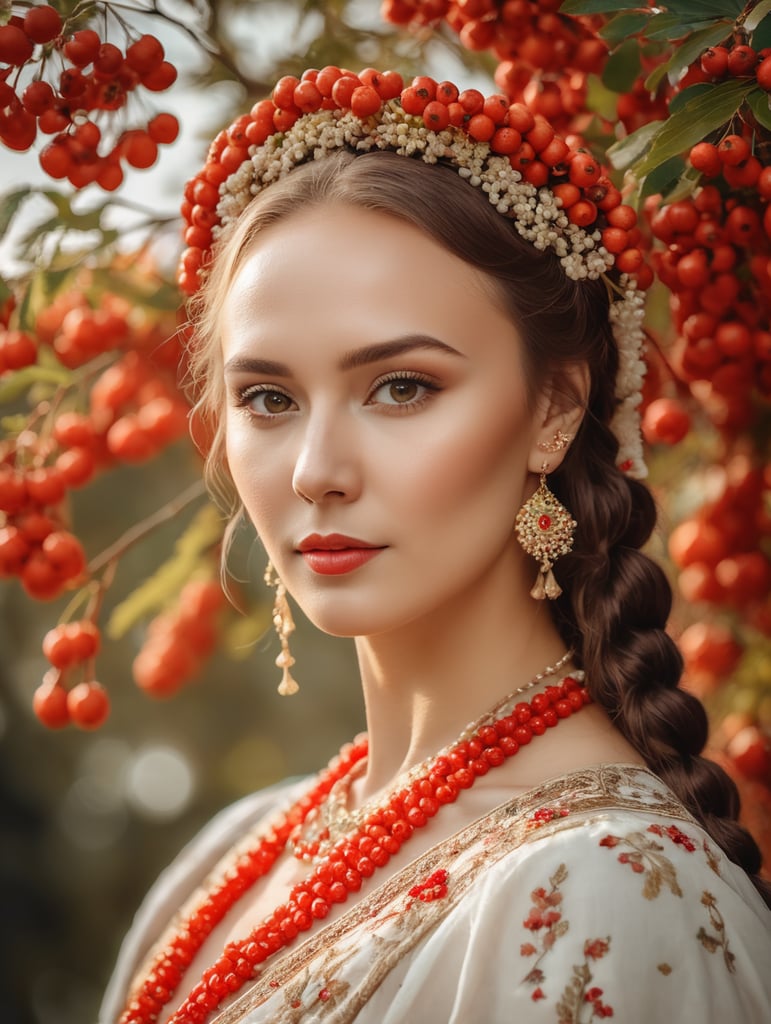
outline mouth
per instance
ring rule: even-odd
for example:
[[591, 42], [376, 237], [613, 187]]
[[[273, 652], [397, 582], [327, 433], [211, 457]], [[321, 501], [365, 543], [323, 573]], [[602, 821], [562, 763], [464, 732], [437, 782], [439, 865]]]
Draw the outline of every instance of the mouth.
[[303, 557], [309, 568], [314, 572], [321, 575], [342, 575], [359, 568], [378, 555], [386, 547], [372, 544], [363, 540], [340, 534], [323, 535], [313, 534], [304, 538], [297, 546], [297, 550]]

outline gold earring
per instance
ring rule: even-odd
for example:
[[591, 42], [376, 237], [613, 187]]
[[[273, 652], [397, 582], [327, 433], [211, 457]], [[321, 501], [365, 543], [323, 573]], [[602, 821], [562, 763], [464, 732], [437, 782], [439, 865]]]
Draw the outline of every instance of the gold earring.
[[573, 546], [574, 532], [577, 526], [570, 513], [549, 489], [546, 483], [546, 463], [541, 470], [539, 487], [518, 512], [516, 519], [516, 531], [519, 542], [525, 551], [541, 563], [536, 581], [530, 592], [532, 597], [538, 600], [558, 598], [562, 591], [553, 574], [553, 565], [559, 557], [570, 552]]
[[291, 695], [299, 691], [299, 686], [290, 673], [290, 668], [295, 664], [295, 660], [290, 651], [288, 638], [295, 629], [295, 625], [287, 599], [285, 586], [269, 560], [265, 570], [264, 581], [270, 587], [275, 588], [275, 597], [273, 609], [273, 623], [279, 638], [281, 646], [281, 650], [274, 663], [282, 670], [282, 678], [278, 688], [278, 693], [282, 695]]
[[538, 442], [537, 447], [541, 450], [548, 453], [553, 453], [562, 450], [569, 445], [573, 438], [572, 434], [565, 433], [558, 429], [551, 440]]

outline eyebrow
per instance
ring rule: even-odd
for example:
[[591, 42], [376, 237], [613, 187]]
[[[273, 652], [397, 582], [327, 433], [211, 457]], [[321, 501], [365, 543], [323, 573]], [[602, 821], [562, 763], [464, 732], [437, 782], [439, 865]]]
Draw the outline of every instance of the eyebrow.
[[[429, 335], [408, 335], [384, 342], [371, 345], [345, 353], [339, 361], [339, 368], [345, 371], [421, 349], [438, 351], [462, 358], [467, 357], [451, 346]], [[236, 356], [227, 361], [224, 367], [225, 373], [237, 373], [242, 372], [287, 377], [291, 376], [291, 369], [285, 364], [271, 360]]]

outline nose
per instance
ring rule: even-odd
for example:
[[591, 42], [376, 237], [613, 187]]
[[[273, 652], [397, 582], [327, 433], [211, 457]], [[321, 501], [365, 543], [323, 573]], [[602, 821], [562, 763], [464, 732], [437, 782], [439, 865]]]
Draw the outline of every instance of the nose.
[[301, 448], [295, 463], [292, 481], [293, 492], [305, 502], [316, 504], [328, 501], [350, 502], [357, 499], [361, 491], [361, 467], [357, 452], [358, 444], [356, 425], [348, 418], [340, 415], [332, 410], [320, 410], [308, 418], [302, 438]]

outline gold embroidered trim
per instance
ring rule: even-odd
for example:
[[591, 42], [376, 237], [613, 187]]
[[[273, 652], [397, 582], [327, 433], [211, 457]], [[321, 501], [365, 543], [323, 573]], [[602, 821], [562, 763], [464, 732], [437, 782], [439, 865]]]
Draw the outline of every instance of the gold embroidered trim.
[[[333, 1024], [352, 1022], [394, 967], [462, 900], [479, 874], [521, 846], [553, 834], [584, 827], [601, 811], [628, 810], [668, 817], [694, 824], [694, 819], [663, 783], [646, 768], [630, 765], [600, 765], [553, 779], [502, 805], [434, 847], [362, 898], [348, 911], [264, 968], [260, 976], [229, 1006], [216, 1017], [212, 1024], [233, 1024], [280, 992], [285, 994], [284, 1014], [272, 1018], [275, 1024], [291, 1024], [311, 1012]], [[337, 973], [347, 955], [334, 956], [343, 936], [360, 928], [372, 933], [393, 916], [402, 918], [406, 926], [399, 929], [399, 938], [389, 941], [377, 935], [378, 955], [364, 982], [353, 991], [331, 991], [328, 1003], [314, 1002], [312, 1009], [301, 1002], [302, 992], [307, 991], [310, 965], [326, 951], [331, 957], [323, 973], [329, 977]], [[447, 896], [430, 903], [410, 902], [408, 891], [440, 867], [448, 870], [450, 878]], [[568, 812], [564, 817], [557, 812], [550, 820], [533, 821], [533, 816], [540, 808], [556, 806]]]

